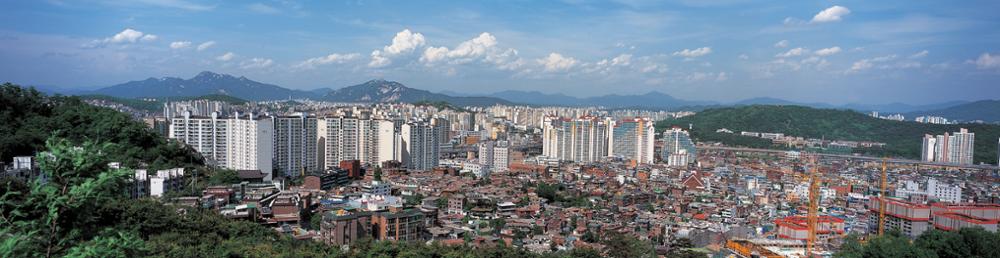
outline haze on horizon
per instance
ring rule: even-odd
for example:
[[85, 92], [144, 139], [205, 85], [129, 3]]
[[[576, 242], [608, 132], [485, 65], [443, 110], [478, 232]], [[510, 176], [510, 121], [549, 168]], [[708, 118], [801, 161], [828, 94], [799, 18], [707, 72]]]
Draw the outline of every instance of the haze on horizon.
[[787, 1], [762, 3], [740, 0], [702, 1], [603, 1], [523, 2], [363, 1], [339, 3], [310, 3], [294, 1], [262, 1], [256, 2], [175, 0], [111, 1], [52, 1], [4, 1], [0, 27], [0, 80], [27, 85], [88, 88], [164, 76], [189, 78], [204, 70], [235, 75], [294, 89], [339, 88], [378, 78], [397, 81], [414, 88], [468, 94], [486, 94], [506, 90], [540, 91], [580, 97], [610, 94], [637, 94], [656, 91], [691, 100], [731, 101], [756, 97], [771, 97], [803, 102], [922, 104], [1000, 98], [1000, 16], [996, 15], [1000, 1]]

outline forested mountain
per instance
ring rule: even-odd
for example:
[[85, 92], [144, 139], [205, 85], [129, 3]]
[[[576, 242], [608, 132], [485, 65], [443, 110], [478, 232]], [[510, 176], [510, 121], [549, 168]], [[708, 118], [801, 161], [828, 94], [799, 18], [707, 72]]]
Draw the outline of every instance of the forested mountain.
[[1000, 122], [1000, 100], [982, 100], [935, 110], [919, 111], [906, 114], [907, 119], [928, 115], [944, 117], [950, 120], [968, 121], [981, 120], [988, 123], [996, 123]]
[[292, 98], [309, 98], [314, 96], [311, 92], [288, 89], [276, 85], [263, 83], [251, 80], [245, 77], [237, 77], [226, 74], [221, 74], [205, 71], [188, 80], [174, 77], [150, 78], [140, 81], [133, 81], [103, 88], [93, 91], [92, 94], [129, 98], [151, 97], [155, 98], [172, 97], [189, 97], [209, 95], [226, 95], [249, 100], [276, 100]]
[[407, 87], [400, 83], [393, 81], [388, 81], [379, 79], [369, 81], [358, 85], [350, 86], [328, 92], [322, 99], [337, 102], [399, 102], [412, 103], [425, 101], [436, 102], [447, 102], [456, 106], [488, 106], [498, 104], [511, 104], [511, 102], [501, 99], [490, 97], [455, 97]]
[[[741, 145], [755, 147], [765, 147], [766, 141], [758, 138], [739, 136], [740, 131], [785, 133], [785, 135], [812, 138], [824, 138], [828, 140], [843, 140], [883, 142], [887, 144], [885, 149], [858, 149], [859, 152], [879, 156], [885, 155], [915, 159], [919, 159], [923, 134], [940, 134], [957, 131], [961, 128], [966, 128], [976, 134], [974, 163], [985, 162], [993, 164], [997, 162], [997, 140], [1000, 135], [1000, 126], [985, 124], [962, 124], [950, 125], [926, 124], [906, 121], [902, 122], [875, 118], [850, 110], [820, 109], [798, 106], [753, 105], [747, 106], [707, 109], [694, 115], [676, 119], [662, 121], [657, 124], [660, 129], [675, 125], [687, 128], [689, 124], [693, 126], [692, 136], [701, 141], [716, 141], [734, 145]], [[722, 127], [732, 130], [735, 134], [718, 133], [714, 132]]]

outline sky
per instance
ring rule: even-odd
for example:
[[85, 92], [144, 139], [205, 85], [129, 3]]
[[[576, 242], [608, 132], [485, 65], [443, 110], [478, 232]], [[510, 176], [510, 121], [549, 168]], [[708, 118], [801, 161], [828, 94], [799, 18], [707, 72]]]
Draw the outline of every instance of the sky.
[[192, 77], [202, 70], [224, 73], [295, 89], [340, 88], [373, 79], [394, 80], [417, 89], [474, 95], [509, 90], [536, 91], [582, 97], [610, 94], [640, 94], [656, 91], [691, 100], [732, 101], [757, 97], [770, 97], [806, 102], [883, 104], [893, 102], [927, 104], [958, 100], [1000, 99], [1000, 1], [751, 1], [747, 0], [609, 1], [258, 1], [135, 0], [33, 1], [0, 0], [0, 80], [21, 84], [75, 88], [92, 88], [154, 77]]

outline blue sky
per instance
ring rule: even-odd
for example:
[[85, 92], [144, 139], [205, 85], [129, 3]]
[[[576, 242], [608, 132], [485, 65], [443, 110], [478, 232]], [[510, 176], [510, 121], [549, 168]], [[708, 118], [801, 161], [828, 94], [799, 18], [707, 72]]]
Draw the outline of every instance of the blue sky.
[[0, 80], [23, 84], [74, 87], [105, 86], [144, 78], [170, 76], [188, 78], [205, 69], [297, 89], [338, 88], [377, 78], [399, 81], [413, 88], [479, 94], [508, 90], [533, 90], [577, 96], [662, 92], [684, 99], [730, 101], [754, 97], [772, 97], [811, 102], [846, 103], [906, 102], [915, 104], [1000, 98], [1000, 1], [746, 1], [742, 0], [620, 1], [315, 1], [205, 1], [183, 0], [93, 1], [5, 1], [0, 2]]

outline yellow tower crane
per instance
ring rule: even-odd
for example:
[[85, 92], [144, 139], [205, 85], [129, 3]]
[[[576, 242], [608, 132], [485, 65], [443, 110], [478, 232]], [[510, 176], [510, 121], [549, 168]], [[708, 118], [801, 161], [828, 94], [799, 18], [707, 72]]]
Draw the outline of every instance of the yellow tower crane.
[[818, 173], [818, 164], [816, 161], [816, 156], [812, 156], [811, 161], [812, 165], [810, 169], [809, 204], [809, 208], [807, 216], [808, 230], [807, 244], [805, 254], [807, 257], [811, 257], [815, 246], [818, 216], [818, 208], [820, 196], [819, 190], [820, 184], [820, 180]]
[[880, 237], [884, 232], [885, 222], [886, 198], [887, 182], [887, 158], [883, 158], [882, 166], [881, 171], [881, 181], [879, 201], [879, 223], [878, 234]]

